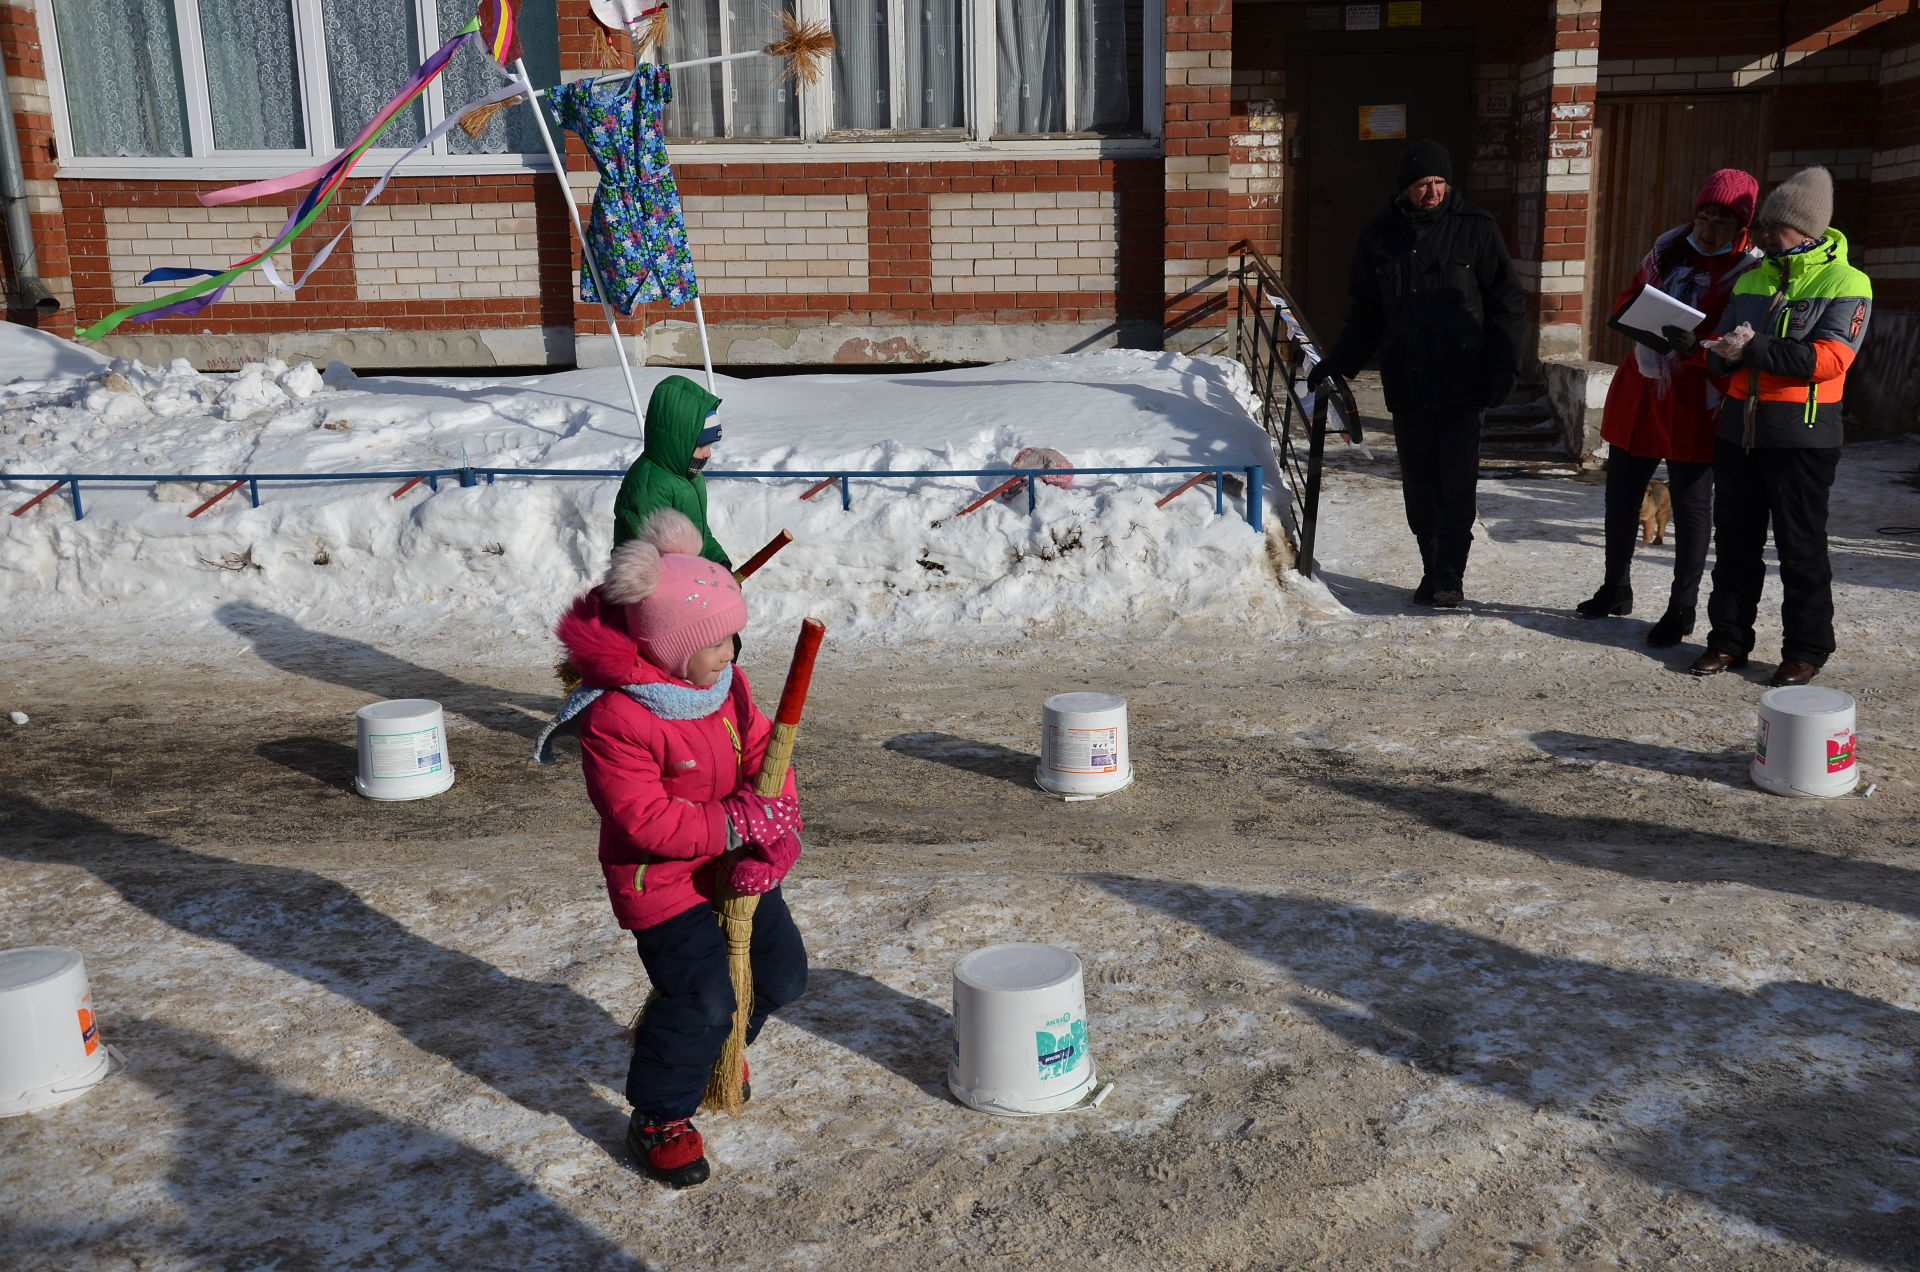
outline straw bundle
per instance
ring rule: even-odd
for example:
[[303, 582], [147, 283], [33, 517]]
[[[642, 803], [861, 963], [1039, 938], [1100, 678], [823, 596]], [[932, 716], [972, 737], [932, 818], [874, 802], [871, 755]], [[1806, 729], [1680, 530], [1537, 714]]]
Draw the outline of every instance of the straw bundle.
[[826, 56], [835, 48], [835, 40], [826, 21], [802, 22], [789, 13], [781, 13], [781, 19], [785, 32], [782, 38], [767, 45], [763, 51], [785, 62], [780, 78], [812, 84], [818, 82]]
[[471, 138], [477, 138], [492, 122], [502, 109], [526, 100], [524, 94], [516, 97], [487, 103], [467, 111], [460, 116], [458, 126]]

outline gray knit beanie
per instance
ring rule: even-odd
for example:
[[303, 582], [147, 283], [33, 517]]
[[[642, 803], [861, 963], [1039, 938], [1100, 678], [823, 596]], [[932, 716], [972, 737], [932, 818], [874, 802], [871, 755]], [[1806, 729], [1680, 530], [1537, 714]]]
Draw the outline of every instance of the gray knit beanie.
[[1823, 167], [1809, 167], [1797, 172], [1768, 195], [1758, 215], [1758, 221], [1773, 221], [1790, 226], [1815, 239], [1823, 238], [1830, 227], [1833, 204], [1833, 183], [1830, 173]]

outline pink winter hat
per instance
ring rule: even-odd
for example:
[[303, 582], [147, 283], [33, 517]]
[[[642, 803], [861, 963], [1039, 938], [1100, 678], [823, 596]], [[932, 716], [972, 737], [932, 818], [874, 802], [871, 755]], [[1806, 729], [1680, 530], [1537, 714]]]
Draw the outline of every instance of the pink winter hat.
[[686, 680], [690, 655], [740, 631], [748, 621], [742, 592], [729, 569], [698, 556], [702, 536], [688, 517], [672, 509], [660, 509], [647, 518], [638, 536], [615, 548], [602, 588], [604, 599], [624, 608], [626, 626], [646, 659], [678, 679]]
[[1743, 225], [1751, 224], [1759, 190], [1757, 179], [1746, 171], [1732, 168], [1723, 168], [1713, 173], [1697, 194], [1693, 206], [1695, 211], [1708, 204], [1717, 204], [1728, 208], [1736, 214]]

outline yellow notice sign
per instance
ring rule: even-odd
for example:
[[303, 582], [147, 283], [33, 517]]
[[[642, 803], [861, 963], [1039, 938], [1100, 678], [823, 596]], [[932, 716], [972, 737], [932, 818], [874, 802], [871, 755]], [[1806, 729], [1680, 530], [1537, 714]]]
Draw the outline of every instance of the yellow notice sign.
[[1382, 104], [1378, 105], [1364, 105], [1359, 108], [1358, 136], [1360, 140], [1403, 139], [1406, 135], [1406, 104]]
[[1422, 25], [1422, 0], [1392, 0], [1387, 6], [1387, 26], [1392, 27], [1417, 27]]

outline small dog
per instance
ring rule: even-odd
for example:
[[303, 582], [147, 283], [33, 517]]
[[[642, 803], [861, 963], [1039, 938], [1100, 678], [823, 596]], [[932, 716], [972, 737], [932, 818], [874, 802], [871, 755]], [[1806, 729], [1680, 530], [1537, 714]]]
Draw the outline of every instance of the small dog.
[[1671, 518], [1671, 499], [1667, 484], [1658, 480], [1651, 480], [1643, 497], [1639, 513], [1643, 543], [1664, 544], [1664, 532]]

